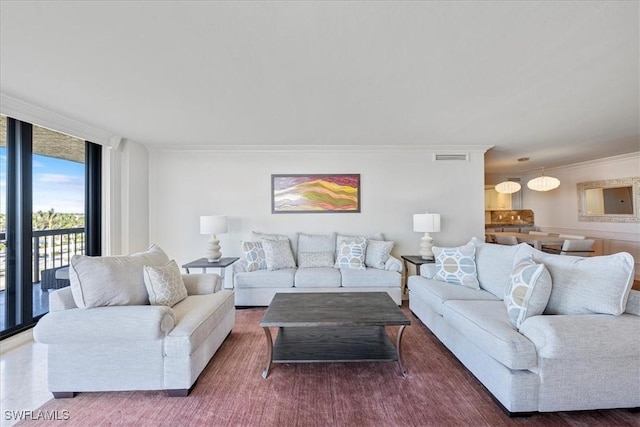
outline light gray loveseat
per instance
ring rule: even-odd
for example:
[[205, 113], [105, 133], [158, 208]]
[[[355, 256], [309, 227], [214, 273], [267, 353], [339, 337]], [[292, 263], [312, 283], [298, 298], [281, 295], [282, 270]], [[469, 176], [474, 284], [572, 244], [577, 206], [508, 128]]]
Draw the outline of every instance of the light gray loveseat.
[[[547, 254], [536, 250], [525, 244], [506, 246], [481, 243], [475, 239], [470, 243], [475, 247], [475, 259], [480, 290], [433, 279], [437, 269], [435, 264], [422, 266], [421, 276], [411, 276], [408, 281], [410, 309], [476, 377], [509, 413], [518, 413], [640, 407], [640, 291], [630, 291], [634, 275], [634, 259], [627, 253], [587, 258]], [[544, 264], [550, 276], [551, 292], [542, 315], [527, 315], [517, 328], [511, 321], [503, 299], [509, 289], [514, 265], [527, 259]]]
[[[389, 254], [394, 242], [385, 241], [381, 234], [369, 236], [356, 236], [333, 233], [327, 234], [316, 234], [296, 233], [294, 249], [288, 236], [253, 232], [251, 242], [243, 242], [244, 257], [234, 265], [235, 306], [268, 306], [276, 292], [377, 292], [386, 291], [399, 306], [402, 302], [401, 287], [401, 274], [403, 266], [400, 260]], [[268, 256], [263, 245], [265, 240], [269, 242], [278, 241], [283, 242], [281, 249], [289, 248], [291, 257], [288, 262], [281, 262], [273, 268], [268, 268]], [[365, 264], [344, 262], [338, 265], [335, 261], [341, 258], [340, 250], [346, 248], [349, 244], [363, 239], [367, 240], [362, 255]]]
[[[160, 249], [153, 245], [148, 251], [130, 256], [106, 257], [117, 261], [105, 267], [97, 265], [98, 257], [80, 257], [93, 263], [83, 274], [79, 266], [74, 271], [75, 256], [70, 270], [71, 286], [50, 293], [50, 312], [39, 321], [34, 330], [34, 340], [48, 346], [48, 385], [55, 398], [73, 397], [76, 392], [140, 390], [167, 390], [171, 396], [187, 396], [200, 374], [231, 331], [235, 322], [234, 291], [220, 289], [220, 277], [216, 274], [201, 274], [181, 275], [187, 296], [171, 307], [163, 305], [150, 305], [143, 281], [143, 265], [164, 266], [169, 260]], [[98, 286], [93, 286], [91, 278], [95, 284], [108, 288], [102, 294], [97, 294]], [[120, 274], [120, 285], [112, 283]], [[123, 300], [123, 295], [128, 294], [129, 301]], [[82, 290], [77, 276], [81, 276]]]

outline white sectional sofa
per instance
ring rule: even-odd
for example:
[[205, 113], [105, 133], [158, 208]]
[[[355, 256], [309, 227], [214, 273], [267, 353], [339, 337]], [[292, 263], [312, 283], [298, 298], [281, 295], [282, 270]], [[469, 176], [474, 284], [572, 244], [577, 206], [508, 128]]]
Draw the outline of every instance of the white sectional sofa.
[[[442, 281], [456, 269], [452, 258], [440, 264], [423, 265], [420, 276], [413, 276], [408, 279], [410, 309], [477, 378], [509, 413], [520, 413], [640, 407], [640, 292], [631, 290], [634, 274], [634, 261], [629, 253], [587, 258], [547, 254], [536, 250], [525, 244], [506, 246], [481, 243], [475, 239], [469, 244], [474, 252], [476, 272], [466, 269], [463, 275], [476, 275], [479, 286], [474, 289], [473, 280], [464, 281], [467, 286]], [[450, 263], [443, 273], [438, 267]], [[528, 276], [517, 272], [528, 271]]]
[[[399, 306], [402, 302], [401, 287], [401, 274], [403, 267], [401, 261], [390, 255], [394, 242], [385, 241], [381, 234], [366, 236], [343, 235], [335, 233], [325, 234], [313, 234], [299, 233], [291, 240], [288, 236], [253, 232], [251, 241], [243, 242], [244, 257], [234, 265], [235, 306], [268, 306], [275, 293], [292, 292], [375, 292], [386, 291]], [[274, 259], [273, 254], [281, 253], [280, 259]]]
[[[220, 290], [220, 277], [216, 274], [201, 274], [181, 275], [177, 265], [172, 266], [171, 272], [178, 275], [184, 285], [180, 301], [176, 303], [159, 301], [167, 295], [161, 291], [168, 276], [168, 257], [155, 245], [146, 252], [129, 256], [111, 257], [73, 257], [70, 269], [71, 286], [50, 293], [50, 312], [39, 321], [34, 330], [34, 340], [48, 346], [48, 385], [55, 398], [73, 397], [76, 392], [137, 390], [167, 390], [171, 396], [187, 396], [200, 374], [231, 331], [235, 320], [234, 295], [232, 290]], [[143, 282], [143, 269], [156, 266], [160, 278], [148, 295]]]

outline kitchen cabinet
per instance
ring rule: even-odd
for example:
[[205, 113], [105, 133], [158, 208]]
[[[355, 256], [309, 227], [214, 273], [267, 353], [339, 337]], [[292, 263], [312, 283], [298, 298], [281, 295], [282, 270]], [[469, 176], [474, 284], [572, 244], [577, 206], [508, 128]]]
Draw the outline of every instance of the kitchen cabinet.
[[493, 188], [485, 188], [485, 210], [512, 210], [512, 199], [510, 194], [499, 193]]

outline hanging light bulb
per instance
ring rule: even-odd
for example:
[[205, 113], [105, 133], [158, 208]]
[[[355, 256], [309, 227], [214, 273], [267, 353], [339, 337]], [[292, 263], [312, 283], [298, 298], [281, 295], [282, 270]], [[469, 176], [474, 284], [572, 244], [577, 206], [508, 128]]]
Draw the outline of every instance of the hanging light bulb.
[[527, 186], [531, 190], [544, 192], [545, 191], [550, 191], [560, 186], [560, 180], [554, 177], [546, 176], [544, 174], [544, 168], [540, 177], [535, 178], [528, 181]]
[[495, 190], [500, 193], [509, 194], [515, 193], [521, 189], [521, 185], [519, 183], [512, 181], [507, 180], [498, 184], [495, 186]]

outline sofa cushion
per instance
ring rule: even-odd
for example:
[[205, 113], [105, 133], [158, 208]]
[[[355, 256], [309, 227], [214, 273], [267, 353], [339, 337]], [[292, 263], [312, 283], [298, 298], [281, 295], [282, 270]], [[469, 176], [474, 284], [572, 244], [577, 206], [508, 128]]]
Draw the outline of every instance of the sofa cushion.
[[298, 233], [297, 238], [297, 245], [298, 263], [300, 259], [299, 255], [303, 252], [311, 253], [312, 252], [326, 252], [335, 253], [336, 243], [336, 233], [326, 234], [312, 234]]
[[444, 303], [443, 310], [443, 317], [445, 321], [481, 350], [510, 369], [530, 369], [537, 366], [537, 355], [535, 347], [531, 341], [517, 331], [511, 324], [503, 301], [473, 301], [449, 300]]
[[334, 251], [316, 252], [306, 252], [298, 252], [298, 267], [302, 269], [309, 268], [327, 267], [334, 268]]
[[149, 299], [151, 305], [163, 305], [171, 307], [187, 297], [187, 290], [183, 281], [180, 269], [175, 261], [171, 260], [167, 265], [159, 267], [144, 266], [143, 276]]
[[458, 247], [452, 247], [448, 248], [433, 246], [433, 252], [435, 256], [436, 272], [434, 279], [443, 281], [454, 284], [465, 286], [474, 289], [480, 289], [479, 283], [477, 277], [477, 272], [475, 260], [475, 254], [476, 248], [472, 243]]
[[293, 287], [296, 269], [283, 269], [274, 271], [264, 270], [260, 270], [252, 272], [238, 272], [234, 274], [234, 283], [236, 288], [268, 288], [289, 287]]
[[335, 268], [365, 269], [365, 256], [367, 243], [367, 239], [358, 239], [351, 241], [345, 241], [341, 243], [336, 254]]
[[299, 268], [295, 274], [295, 287], [303, 288], [315, 287], [313, 288], [324, 287], [336, 288], [341, 286], [341, 278], [340, 271], [332, 267], [324, 267], [320, 268]]
[[153, 266], [164, 266], [170, 261], [164, 251], [154, 244], [146, 251], [129, 255], [96, 257], [81, 255], [76, 255], [71, 259], [70, 268], [70, 285], [76, 305], [81, 308], [118, 305], [142, 305], [149, 304], [149, 299], [143, 276], [143, 269], [144, 265]]
[[514, 263], [516, 254], [519, 249], [519, 245], [501, 245], [481, 242], [477, 238], [473, 238], [470, 243], [476, 246], [475, 260], [477, 268], [477, 277], [479, 282], [480, 288], [490, 292], [502, 300], [510, 285], [510, 276]]
[[288, 240], [273, 240], [263, 239], [262, 244], [265, 254], [265, 258], [268, 270], [276, 270], [292, 268], [296, 267], [295, 261], [292, 253], [290, 244]]
[[245, 264], [245, 269], [250, 272], [263, 269], [267, 269], [266, 259], [265, 256], [264, 249], [261, 242], [242, 241], [241, 243], [242, 247]]
[[382, 270], [371, 268], [361, 269], [341, 268], [340, 272], [342, 276], [342, 286], [351, 288], [362, 287], [400, 287], [401, 283], [401, 275], [395, 271]]
[[548, 254], [525, 245], [518, 251], [518, 256], [532, 256], [536, 262], [544, 263], [551, 276], [553, 284], [549, 300], [544, 314], [590, 314], [595, 313], [619, 315], [625, 311], [628, 297], [634, 279], [634, 259], [630, 254], [623, 252], [611, 255], [590, 257], [586, 258], [573, 256]]
[[384, 241], [371, 239], [368, 240], [365, 258], [365, 263], [366, 267], [381, 269], [385, 269], [386, 262], [389, 258], [394, 245], [394, 241]]
[[234, 292], [229, 290], [223, 290], [213, 294], [201, 295], [193, 295], [180, 302], [173, 307], [176, 321], [175, 326], [164, 340], [164, 351], [166, 356], [189, 356], [203, 344], [209, 335], [229, 312], [234, 310]]
[[505, 297], [504, 302], [507, 308], [510, 321], [515, 327], [519, 328], [522, 322], [529, 317], [539, 315], [543, 313], [548, 302], [552, 288], [552, 284], [550, 274], [543, 264], [538, 264], [530, 258], [522, 260], [515, 265], [511, 274], [511, 285]]
[[408, 278], [409, 299], [415, 298], [419, 299], [428, 305], [430, 309], [442, 316], [444, 302], [451, 300], [483, 300], [496, 301], [500, 299], [491, 293], [484, 290], [476, 290], [461, 286], [454, 285], [444, 282], [419, 276], [412, 276]]

